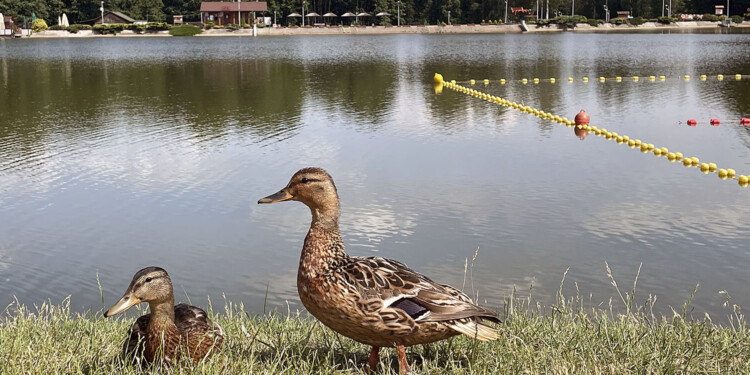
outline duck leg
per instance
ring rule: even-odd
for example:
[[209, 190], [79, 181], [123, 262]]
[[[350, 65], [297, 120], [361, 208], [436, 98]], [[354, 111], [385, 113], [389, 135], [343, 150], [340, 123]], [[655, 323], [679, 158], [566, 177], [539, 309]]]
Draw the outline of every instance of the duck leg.
[[404, 345], [398, 345], [397, 347], [400, 372], [400, 374], [405, 375], [409, 373], [409, 368], [406, 357]]
[[376, 346], [373, 346], [371, 352], [369, 359], [368, 366], [369, 364], [369, 371], [374, 371], [377, 367], [379, 360], [379, 351], [380, 347]]

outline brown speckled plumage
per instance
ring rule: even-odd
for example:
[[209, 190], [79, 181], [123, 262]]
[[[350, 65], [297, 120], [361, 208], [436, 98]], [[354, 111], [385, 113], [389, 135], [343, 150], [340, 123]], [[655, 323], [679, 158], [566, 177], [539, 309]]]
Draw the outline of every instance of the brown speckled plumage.
[[123, 345], [123, 353], [128, 357], [137, 357], [142, 354], [147, 362], [161, 361], [168, 364], [184, 355], [198, 361], [209, 356], [223, 345], [224, 333], [221, 327], [210, 320], [203, 309], [185, 304], [174, 305], [174, 299], [171, 281], [166, 271], [157, 267], [149, 267], [141, 270], [135, 275], [123, 298], [105, 313], [105, 317], [118, 314], [141, 302], [149, 302], [151, 313], [139, 317], [131, 327], [128, 337]]
[[[339, 202], [336, 188], [330, 175], [320, 168], [305, 168], [296, 173], [284, 189], [268, 197], [261, 199], [258, 203], [271, 203], [289, 200], [298, 200], [310, 207], [313, 218], [310, 229], [305, 239], [299, 265], [297, 285], [301, 301], [309, 312], [330, 328], [356, 341], [374, 346], [370, 364], [377, 363], [377, 347], [398, 346], [401, 359], [404, 346], [428, 343], [462, 334], [484, 341], [497, 339], [497, 332], [482, 321], [499, 322], [495, 312], [475, 305], [465, 294], [450, 286], [436, 283], [399, 262], [379, 257], [352, 257], [346, 254], [338, 226]], [[405, 361], [400, 368], [407, 369]]]

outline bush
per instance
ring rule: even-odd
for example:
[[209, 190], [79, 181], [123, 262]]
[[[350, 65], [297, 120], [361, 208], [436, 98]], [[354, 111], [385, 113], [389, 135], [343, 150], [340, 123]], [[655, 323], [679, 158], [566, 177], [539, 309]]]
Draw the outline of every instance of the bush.
[[662, 17], [658, 17], [657, 20], [660, 23], [665, 24], [669, 24], [677, 22], [677, 19], [673, 17], [672, 18], [664, 16]]
[[169, 32], [170, 35], [175, 36], [193, 36], [201, 33], [202, 32], [201, 28], [193, 25], [187, 24], [183, 24], [181, 25], [172, 27]]
[[734, 15], [730, 17], [733, 23], [738, 23], [736, 24], [742, 23], [742, 17], [738, 15]]
[[625, 23], [625, 19], [619, 18], [611, 18], [610, 21], [610, 23], [616, 25], [620, 25], [624, 23]]
[[233, 31], [239, 30], [240, 28], [241, 27], [237, 24], [228, 23], [225, 28], [228, 30]]
[[146, 31], [146, 25], [142, 24], [128, 24], [125, 29], [128, 30], [133, 31], [140, 34]]
[[109, 24], [98, 24], [93, 27], [93, 30], [103, 35], [111, 34], [115, 35], [126, 29], [128, 26], [128, 24], [111, 23]]
[[53, 25], [48, 28], [48, 30], [66, 30], [67, 28], [65, 26], [61, 25]]
[[707, 13], [703, 15], [702, 20], [705, 21], [715, 22], [720, 20], [718, 16], [717, 16], [713, 14]]
[[215, 24], [215, 22], [213, 21], [207, 21], [207, 22], [203, 24], [203, 28], [207, 30], [214, 28]]
[[585, 16], [576, 15], [572, 16], [560, 16], [552, 19], [551, 22], [556, 23], [566, 29], [571, 28], [569, 29], [575, 28], [576, 24], [581, 23], [586, 23], [589, 21]]
[[743, 16], [744, 20], [750, 20], [750, 13], [744, 13]]
[[630, 19], [629, 23], [634, 26], [638, 26], [641, 25], [647, 21], [643, 18], [641, 17], [636, 17], [631, 19]]
[[91, 30], [93, 26], [87, 25], [78, 24], [74, 24], [67, 27], [67, 31], [74, 34], [79, 32], [77, 31], [81, 30]]
[[266, 26], [266, 24], [262, 22], [257, 24], [257, 28], [265, 28]]
[[164, 22], [149, 22], [146, 26], [146, 30], [155, 31], [159, 31], [170, 30], [171, 26], [168, 23]]
[[32, 24], [32, 31], [35, 32], [39, 32], [44, 31], [48, 29], [48, 27], [46, 23], [43, 19], [37, 18]]
[[589, 25], [593, 27], [598, 27], [599, 25], [600, 24], [604, 22], [602, 20], [594, 19], [589, 19], [588, 22]]

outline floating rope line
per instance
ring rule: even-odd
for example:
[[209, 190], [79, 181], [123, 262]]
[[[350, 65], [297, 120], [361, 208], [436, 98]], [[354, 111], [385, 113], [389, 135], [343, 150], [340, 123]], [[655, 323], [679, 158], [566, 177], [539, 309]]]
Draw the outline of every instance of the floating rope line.
[[665, 157], [671, 162], [680, 162], [687, 167], [697, 167], [703, 174], [716, 173], [721, 180], [736, 179], [741, 187], [747, 187], [750, 182], [750, 178], [746, 175], [737, 175], [735, 169], [719, 169], [715, 163], [701, 163], [698, 157], [685, 157], [681, 152], [671, 152], [665, 147], [657, 147], [653, 144], [644, 142], [639, 139], [632, 139], [626, 135], [621, 135], [615, 132], [611, 132], [604, 128], [600, 128], [586, 124], [578, 125], [573, 120], [536, 109], [496, 96], [491, 95], [460, 85], [454, 80], [446, 83], [441, 74], [436, 73], [434, 79], [436, 86], [436, 91], [441, 91], [443, 86], [455, 91], [462, 93], [525, 113], [570, 127], [574, 126], [609, 140], [615, 141], [619, 144], [624, 144], [633, 149], [638, 149], [643, 153], [651, 153], [658, 157]]
[[[460, 84], [465, 84], [474, 85], [478, 83], [483, 83], [484, 85], [497, 84], [504, 85], [508, 83], [521, 83], [525, 85], [531, 83], [535, 84], [546, 83], [554, 84], [560, 80], [557, 78], [525, 78], [513, 80], [504, 78], [492, 80], [488, 79], [478, 80], [473, 79], [456, 82]], [[663, 75], [655, 76], [637, 76], [623, 77], [619, 76], [613, 77], [607, 77], [601, 76], [595, 79], [602, 83], [609, 82], [615, 82], [619, 83], [625, 81], [639, 82], [641, 80], [653, 82], [659, 81], [662, 82], [666, 81], [668, 77]], [[706, 81], [711, 80], [722, 81], [726, 78], [722, 73], [714, 76], [700, 75], [699, 77], [700, 81]], [[567, 82], [589, 82], [589, 77], [584, 76], [575, 80], [573, 77], [567, 77]], [[740, 81], [743, 79], [750, 79], [750, 75], [734, 74], [734, 81]], [[678, 77], [686, 82], [691, 80], [691, 75], [684, 75]], [[730, 75], [726, 77], [732, 77]]]

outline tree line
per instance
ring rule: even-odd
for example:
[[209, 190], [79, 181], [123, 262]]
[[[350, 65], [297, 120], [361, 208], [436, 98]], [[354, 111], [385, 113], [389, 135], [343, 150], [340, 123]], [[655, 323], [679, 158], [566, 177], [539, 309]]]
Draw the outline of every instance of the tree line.
[[[655, 18], [667, 13], [666, 7], [670, 6], [669, 0], [506, 0], [480, 0], [279, 0], [268, 0], [268, 11], [265, 16], [273, 17], [276, 11], [277, 23], [287, 25], [287, 15], [293, 12], [304, 13], [315, 12], [321, 14], [332, 12], [338, 15], [348, 12], [367, 12], [373, 16], [364, 19], [364, 23], [397, 24], [396, 16], [400, 13], [401, 24], [472, 23], [504, 20], [507, 6], [508, 21], [518, 20], [521, 14], [516, 15], [511, 12], [511, 8], [529, 8], [534, 15], [539, 6], [538, 18], [552, 18], [558, 15], [569, 15], [573, 13], [591, 18], [604, 19], [605, 4], [610, 11], [611, 17], [615, 17], [617, 11], [626, 10], [636, 17]], [[59, 16], [66, 13], [71, 23], [79, 23], [100, 16], [101, 0], [0, 0], [0, 12], [17, 20], [34, 15], [45, 20], [51, 25], [56, 24]], [[171, 21], [173, 15], [183, 15], [186, 21], [200, 21], [200, 0], [105, 0], [104, 7], [106, 11], [120, 11], [137, 20]], [[671, 13], [701, 14], [714, 12], [715, 0], [671, 0]], [[742, 1], [732, 1], [730, 13], [736, 15], [748, 12]], [[392, 16], [374, 17], [377, 12], [387, 12]]]

